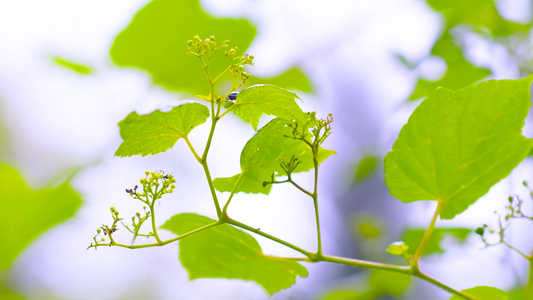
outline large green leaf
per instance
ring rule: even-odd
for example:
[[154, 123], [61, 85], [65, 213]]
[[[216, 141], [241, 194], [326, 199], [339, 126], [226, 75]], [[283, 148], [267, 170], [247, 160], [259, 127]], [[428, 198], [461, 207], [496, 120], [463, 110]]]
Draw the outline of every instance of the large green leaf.
[[521, 133], [530, 103], [530, 87], [533, 77], [518, 80], [487, 81], [456, 91], [441, 88], [434, 91], [413, 113], [402, 129], [392, 149], [385, 158], [385, 180], [393, 196], [405, 202], [424, 200], [437, 200], [442, 206], [441, 218], [450, 219], [465, 210], [480, 197], [487, 193], [492, 186], [510, 173], [514, 167], [524, 159], [533, 145], [532, 140], [523, 137]]
[[115, 155], [122, 157], [136, 155], [147, 155], [160, 153], [172, 148], [179, 138], [185, 138], [193, 128], [205, 122], [209, 115], [209, 109], [200, 103], [188, 103], [177, 106], [168, 112], [155, 111], [147, 115], [140, 115], [135, 112], [130, 113], [127, 117], [118, 124], [120, 128], [120, 134], [124, 141], [117, 150]]
[[257, 85], [245, 89], [239, 94], [232, 109], [234, 113], [253, 126], [256, 131], [260, 116], [265, 114], [292, 120], [296, 120], [302, 123], [305, 121], [303, 112], [294, 99], [300, 99], [296, 94], [284, 89], [271, 85]]
[[[286, 175], [280, 165], [281, 163], [290, 161], [292, 156], [296, 157], [300, 162], [294, 173], [309, 171], [313, 166], [313, 159], [312, 152], [309, 146], [301, 141], [286, 137], [292, 135], [292, 128], [286, 125], [291, 122], [282, 118], [276, 118], [260, 129], [254, 137], [248, 141], [241, 154], [240, 162], [242, 173], [236, 175], [228, 178], [218, 178], [214, 180], [214, 185], [216, 189], [222, 192], [232, 191], [235, 185], [238, 185], [235, 190], [236, 192], [257, 193], [269, 194], [272, 185], [263, 186], [263, 181], [270, 181], [272, 173], [277, 173], [277, 176]], [[334, 153], [333, 151], [321, 148], [318, 154], [319, 162], [321, 162]]]
[[39, 190], [31, 190], [26, 184], [16, 170], [5, 165], [0, 165], [0, 206], [3, 212], [0, 222], [0, 262], [0, 270], [7, 269], [16, 257], [35, 239], [41, 234], [52, 227], [72, 217], [82, 203], [81, 197], [66, 183], [54, 188], [50, 188]]
[[[197, 34], [203, 39], [213, 35], [220, 40], [230, 40], [232, 45], [237, 46], [243, 50], [249, 47], [256, 33], [256, 29], [246, 19], [213, 18], [202, 10], [197, 0], [155, 0], [150, 2], [135, 15], [131, 22], [116, 38], [112, 46], [110, 54], [114, 62], [119, 66], [140, 68], [150, 73], [154, 83], [159, 84], [170, 90], [189, 92], [193, 94], [202, 94], [208, 92], [209, 88], [204, 71], [198, 58], [192, 55], [186, 55], [187, 41]], [[210, 70], [215, 76], [229, 65], [230, 61], [224, 54], [214, 56], [210, 63]]]
[[[473, 230], [466, 228], [436, 228], [433, 232], [428, 241], [424, 249], [423, 255], [435, 254], [445, 252], [441, 247], [441, 242], [444, 238], [448, 238], [453, 237], [457, 243], [462, 243], [466, 242], [466, 238]], [[421, 241], [424, 234], [426, 230], [420, 229], [408, 229], [404, 234], [402, 240], [409, 246], [408, 251], [409, 254], [413, 255]]]
[[[474, 296], [481, 300], [508, 300], [507, 293], [499, 289], [493, 287], [485, 286], [480, 286], [478, 287], [470, 288], [462, 291], [469, 295]], [[465, 298], [455, 295], [453, 295], [449, 300], [461, 300]]]
[[[271, 295], [294, 284], [297, 276], [304, 277], [308, 275], [306, 268], [294, 261], [282, 258], [264, 255], [260, 246], [252, 236], [229, 225], [220, 225], [202, 231], [180, 240], [179, 245], [179, 258], [182, 264], [189, 273], [190, 280], [201, 278], [223, 278], [249, 280], [259, 284]], [[190, 231], [215, 222], [216, 221], [200, 215], [189, 213], [182, 213], [174, 216], [165, 223], [161, 228], [171, 231], [176, 234], [180, 235]]]

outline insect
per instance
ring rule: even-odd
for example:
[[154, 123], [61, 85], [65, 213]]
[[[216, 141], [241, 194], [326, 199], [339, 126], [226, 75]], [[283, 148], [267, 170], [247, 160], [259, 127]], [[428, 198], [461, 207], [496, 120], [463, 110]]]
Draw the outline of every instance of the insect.
[[237, 96], [240, 93], [238, 92], [233, 92], [229, 94], [227, 98], [227, 100], [234, 101], [236, 100]]

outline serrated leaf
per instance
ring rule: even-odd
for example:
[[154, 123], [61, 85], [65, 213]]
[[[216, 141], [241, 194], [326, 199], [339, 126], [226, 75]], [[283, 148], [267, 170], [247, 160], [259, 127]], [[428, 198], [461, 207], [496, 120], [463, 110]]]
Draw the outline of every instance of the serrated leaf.
[[296, 120], [300, 123], [304, 123], [305, 121], [303, 112], [294, 99], [300, 99], [296, 94], [284, 89], [271, 85], [257, 85], [245, 89], [239, 94], [232, 108], [233, 112], [251, 125], [256, 131], [260, 116], [264, 114], [270, 115], [291, 120]]
[[136, 155], [141, 155], [143, 156], [160, 153], [172, 148], [178, 139], [186, 137], [192, 129], [206, 121], [209, 116], [209, 109], [200, 103], [187, 103], [173, 108], [168, 112], [155, 111], [146, 115], [140, 115], [135, 112], [130, 113], [127, 117], [118, 124], [120, 128], [120, 134], [124, 141], [117, 150], [115, 155], [122, 157]]
[[465, 210], [487, 192], [495, 184], [510, 173], [529, 153], [533, 145], [532, 140], [523, 137], [521, 132], [530, 104], [530, 95], [529, 91], [533, 77], [518, 80], [491, 80], [456, 91], [440, 88], [434, 91], [413, 113], [402, 129], [392, 149], [385, 158], [385, 180], [393, 196], [404, 202], [411, 202], [421, 200], [434, 200], [440, 203], [442, 210], [440, 216], [444, 219], [451, 219]]
[[[476, 287], [463, 290], [462, 292], [466, 293], [471, 296], [474, 296], [480, 299], [485, 300], [508, 300], [507, 293], [499, 289], [493, 287], [485, 286]], [[461, 300], [465, 298], [457, 295], [453, 295], [449, 300]]]
[[[456, 243], [462, 243], [466, 242], [466, 239], [469, 234], [472, 233], [472, 230], [467, 228], [435, 228], [426, 245], [424, 251], [422, 255], [427, 255], [439, 253], [443, 253], [444, 251], [441, 247], [441, 242], [444, 238], [453, 237]], [[420, 229], [408, 229], [404, 234], [402, 240], [408, 245], [410, 250], [407, 252], [412, 255], [413, 255], [421, 241], [424, 234], [426, 230]]]
[[[179, 258], [182, 264], [187, 271], [191, 280], [201, 278], [218, 278], [239, 279], [253, 281], [260, 285], [271, 295], [294, 284], [297, 276], [304, 277], [309, 276], [306, 268], [294, 261], [282, 258], [264, 255], [260, 246], [252, 236], [236, 228], [226, 224], [207, 229], [180, 240], [179, 245]], [[176, 214], [161, 227], [179, 235], [215, 222], [215, 220], [199, 215], [190, 213]]]
[[[150, 2], [136, 14], [129, 25], [116, 37], [110, 52], [111, 57], [116, 64], [123, 67], [135, 67], [149, 72], [152, 76], [153, 82], [171, 90], [188, 92], [194, 95], [206, 93], [209, 88], [204, 71], [198, 58], [192, 55], [186, 54], [187, 41], [198, 35], [203, 39], [213, 35], [220, 41], [230, 40], [232, 46], [238, 46], [242, 54], [251, 43], [256, 33], [255, 27], [246, 19], [216, 18], [212, 17], [202, 10], [198, 0], [156, 0]], [[223, 54], [214, 56], [210, 62], [209, 68], [215, 77], [229, 65], [229, 59]]]
[[85, 74], [89, 74], [92, 72], [90, 68], [84, 65], [66, 60], [59, 57], [55, 57], [54, 56], [53, 61], [59, 65], [69, 69], [77, 73], [87, 75]]
[[[214, 180], [214, 185], [216, 189], [222, 192], [232, 191], [234, 186], [237, 184], [236, 192], [257, 193], [269, 194], [272, 185], [264, 187], [262, 182], [270, 180], [273, 173], [277, 173], [277, 176], [286, 175], [280, 165], [283, 162], [288, 162], [292, 156], [297, 157], [300, 163], [293, 173], [308, 171], [313, 168], [313, 163], [312, 152], [309, 146], [301, 141], [286, 137], [292, 135], [292, 128], [286, 125], [291, 121], [280, 118], [276, 118], [260, 129], [254, 137], [248, 141], [241, 154], [240, 162], [242, 173], [228, 178], [218, 178]], [[319, 164], [323, 161], [335, 152], [321, 147], [318, 154]]]
[[0, 219], [0, 246], [0, 270], [7, 269], [18, 255], [35, 239], [47, 230], [58, 224], [63, 222], [72, 217], [82, 203], [81, 197], [70, 187], [68, 183], [64, 183], [57, 187], [38, 190], [31, 190], [24, 181], [15, 169], [5, 165], [0, 165], [0, 207], [5, 212]]
[[270, 78], [266, 77], [261, 77], [253, 76], [249, 78], [246, 82], [246, 86], [251, 86], [259, 84], [267, 84], [271, 85], [282, 86], [287, 89], [292, 90], [298, 90], [307, 93], [312, 93], [312, 88], [311, 84], [305, 74], [298, 68], [292, 68], [279, 75]]

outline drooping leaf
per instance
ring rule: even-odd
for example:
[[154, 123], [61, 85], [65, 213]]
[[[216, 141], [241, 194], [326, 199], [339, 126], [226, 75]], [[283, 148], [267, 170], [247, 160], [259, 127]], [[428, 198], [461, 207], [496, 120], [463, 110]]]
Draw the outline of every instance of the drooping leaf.
[[[197, 34], [203, 39], [213, 35], [219, 40], [230, 40], [232, 46], [238, 46], [241, 53], [250, 45], [256, 33], [256, 29], [246, 19], [216, 18], [212, 17], [202, 10], [198, 0], [156, 0], [150, 2], [136, 14], [129, 25], [116, 37], [110, 52], [111, 57], [116, 64], [123, 67], [135, 67], [146, 71], [152, 75], [153, 82], [171, 90], [188, 92], [194, 95], [207, 93], [209, 88], [204, 71], [198, 58], [192, 55], [186, 54], [187, 41]], [[230, 60], [223, 54], [214, 56], [210, 63], [210, 70], [215, 77], [230, 64]]]
[[296, 68], [292, 68], [279, 75], [270, 78], [253, 76], [249, 78], [246, 82], [246, 86], [251, 86], [259, 84], [266, 84], [278, 86], [282, 86], [289, 90], [298, 90], [307, 93], [312, 93], [312, 88], [311, 84], [306, 76], [300, 69]]
[[52, 60], [56, 63], [77, 73], [82, 74], [89, 74], [92, 72], [90, 68], [84, 65], [76, 63], [63, 59], [59, 57], [56, 57]]
[[187, 103], [173, 108], [168, 112], [155, 111], [146, 115], [140, 115], [135, 112], [130, 113], [126, 118], [119, 123], [121, 137], [124, 140], [114, 155], [122, 157], [136, 155], [141, 155], [143, 156], [160, 153], [172, 148], [179, 138], [185, 138], [193, 128], [205, 122], [209, 116], [209, 109], [200, 103]]
[[[201, 278], [218, 278], [239, 279], [253, 281], [260, 285], [271, 295], [294, 284], [297, 276], [304, 277], [308, 275], [306, 268], [294, 261], [282, 258], [264, 255], [260, 246], [252, 236], [232, 226], [226, 224], [210, 228], [182, 239], [179, 243], [179, 258], [182, 264], [187, 271], [191, 280]], [[174, 216], [165, 223], [161, 228], [168, 230], [178, 235], [182, 234], [209, 224], [216, 221], [200, 215], [189, 213], [182, 213]]]
[[372, 173], [375, 169], [378, 162], [378, 158], [375, 156], [367, 156], [360, 160], [360, 161], [357, 166], [357, 169], [355, 175], [355, 182], [359, 182], [360, 181]]
[[[441, 247], [441, 243], [443, 239], [448, 238], [454, 238], [453, 240], [457, 243], [462, 243], [466, 242], [466, 239], [469, 234], [472, 233], [472, 230], [467, 228], [436, 228], [433, 232], [424, 249], [423, 255], [426, 255], [445, 252]], [[421, 241], [424, 234], [426, 230], [420, 229], [408, 229], [404, 234], [402, 239], [409, 247], [409, 254], [413, 255]]]
[[385, 158], [385, 180], [393, 196], [404, 202], [411, 202], [421, 200], [436, 200], [441, 204], [442, 210], [440, 216], [444, 219], [451, 219], [456, 215], [464, 211], [480, 197], [487, 193], [492, 186], [510, 173], [526, 156], [530, 152], [533, 145], [532, 140], [523, 137], [521, 132], [530, 104], [530, 87], [533, 76], [519, 80], [491, 80], [456, 91], [441, 88], [434, 91], [413, 113], [402, 129], [392, 149]]
[[[469, 295], [474, 296], [480, 299], [485, 300], [508, 300], [507, 293], [499, 289], [493, 287], [485, 286], [476, 287], [467, 289], [460, 292], [464, 292]], [[465, 299], [457, 295], [453, 295], [449, 300], [460, 300]]]
[[0, 222], [0, 262], [0, 270], [7, 269], [18, 255], [36, 238], [47, 230], [60, 223], [65, 221], [73, 216], [82, 202], [81, 197], [66, 182], [55, 188], [50, 188], [39, 190], [31, 190], [26, 184], [16, 170], [5, 165], [0, 165], [0, 206], [3, 212]]
[[263, 114], [270, 115], [291, 120], [296, 120], [300, 123], [304, 123], [304, 113], [295, 101], [295, 99], [300, 99], [297, 95], [287, 90], [271, 85], [257, 85], [245, 89], [239, 94], [232, 108], [234, 113], [253, 126], [256, 131], [259, 119]]
[[[242, 173], [236, 175], [228, 178], [218, 178], [214, 180], [214, 185], [216, 189], [222, 192], [232, 191], [235, 185], [237, 184], [236, 192], [257, 193], [269, 194], [272, 185], [263, 186], [263, 182], [271, 180], [271, 176], [274, 172], [279, 176], [286, 175], [280, 165], [282, 162], [289, 162], [292, 156], [298, 159], [300, 163], [293, 173], [309, 171], [313, 166], [313, 161], [311, 148], [304, 142], [287, 137], [292, 135], [292, 128], [287, 125], [290, 121], [280, 118], [276, 118], [260, 129], [254, 137], [248, 141], [241, 154], [240, 162]], [[334, 151], [320, 148], [318, 155], [319, 164], [325, 160], [325, 159], [334, 153]]]

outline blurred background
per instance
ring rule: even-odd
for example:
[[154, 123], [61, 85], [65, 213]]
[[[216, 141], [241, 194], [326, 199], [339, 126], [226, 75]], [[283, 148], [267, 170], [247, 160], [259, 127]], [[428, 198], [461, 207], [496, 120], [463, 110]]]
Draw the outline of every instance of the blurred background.
[[[211, 217], [216, 217], [203, 172], [181, 139], [172, 150], [154, 156], [122, 158], [112, 156], [121, 142], [117, 123], [133, 111], [141, 113], [168, 109], [209, 91], [195, 59], [185, 56], [186, 42], [196, 34], [226, 39], [255, 57], [250, 84], [271, 83], [295, 91], [303, 99], [302, 108], [323, 117], [333, 112], [333, 134], [323, 146], [338, 152], [321, 165], [320, 200], [324, 253], [401, 264], [384, 250], [393, 241], [415, 239], [418, 231], [426, 227], [436, 206], [430, 202], [405, 204], [391, 197], [384, 183], [383, 160], [412, 111], [437, 85], [457, 89], [485, 79], [516, 79], [530, 74], [533, 69], [531, 40], [532, 2], [527, 0], [393, 0], [356, 1], [250, 0], [192, 0], [40, 1], [0, 1], [0, 179], [2, 183], [0, 232], [0, 299], [416, 299], [450, 299], [448, 294], [422, 281], [330, 264], [305, 264], [311, 275], [298, 279], [295, 285], [270, 297], [256, 283], [213, 278], [190, 281], [177, 259], [178, 245], [136, 250], [118, 248], [87, 250], [97, 227], [110, 223], [109, 206], [114, 206], [127, 216], [140, 209], [123, 190], [134, 186], [146, 171], [165, 170], [177, 178], [177, 192], [164, 198], [159, 209], [158, 224], [180, 212], [194, 212]], [[521, 181], [533, 182], [532, 159], [527, 157], [511, 175], [492, 188], [490, 193], [452, 221], [438, 221], [439, 234], [433, 254], [422, 257], [421, 267], [431, 275], [459, 290], [484, 284], [509, 291], [519, 289], [527, 282], [528, 263], [519, 255], [502, 246], [486, 248], [472, 230], [485, 223], [495, 228], [510, 195], [529, 196]], [[228, 213], [234, 218], [313, 252], [316, 247], [313, 206], [305, 196], [288, 186], [276, 185], [269, 196], [237, 194]], [[213, 178], [238, 174], [240, 150], [255, 131], [235, 116], [221, 121], [210, 158]], [[519, 221], [508, 230], [508, 242], [528, 253], [532, 250], [531, 223]], [[294, 257], [293, 251], [257, 236], [265, 254]], [[202, 145], [209, 126], [199, 126], [190, 136], [193, 145]], [[528, 117], [523, 135], [533, 137], [532, 119]], [[297, 176], [304, 186], [312, 183], [311, 173]], [[118, 232], [125, 242], [131, 238], [124, 232]]]

